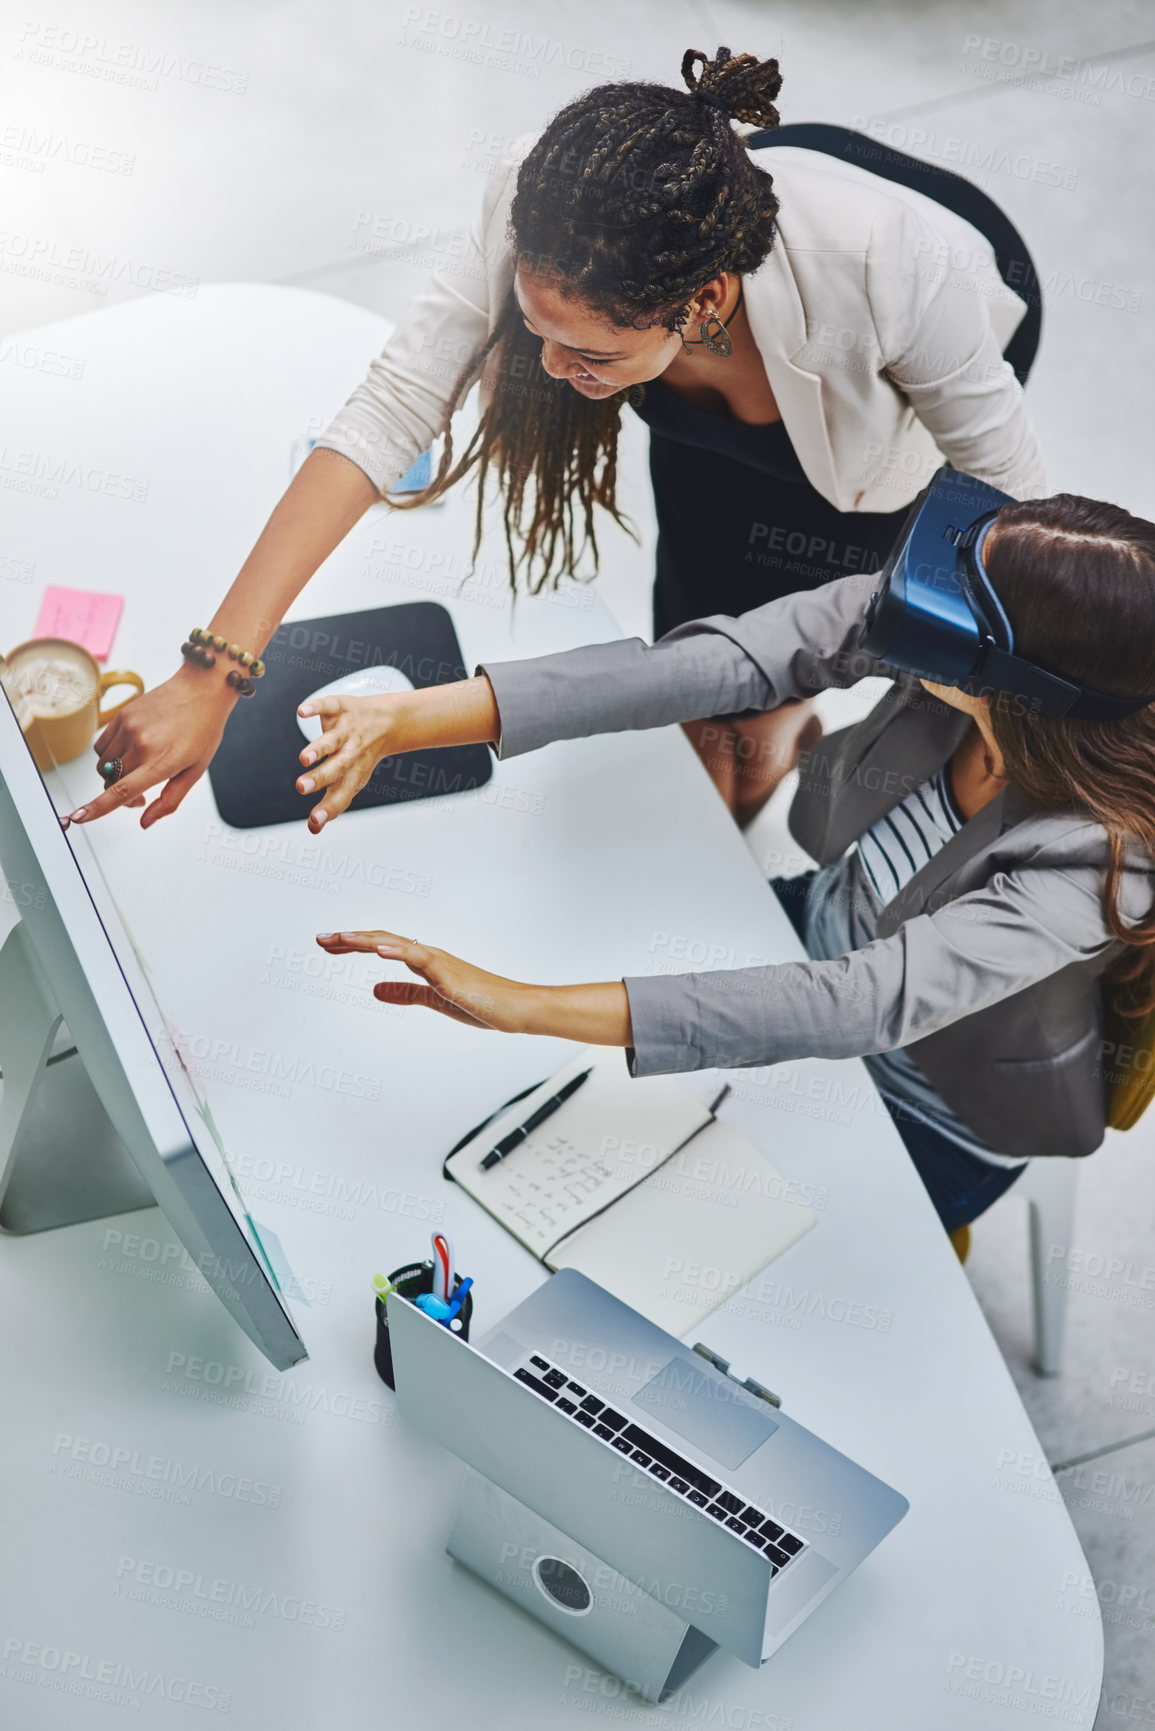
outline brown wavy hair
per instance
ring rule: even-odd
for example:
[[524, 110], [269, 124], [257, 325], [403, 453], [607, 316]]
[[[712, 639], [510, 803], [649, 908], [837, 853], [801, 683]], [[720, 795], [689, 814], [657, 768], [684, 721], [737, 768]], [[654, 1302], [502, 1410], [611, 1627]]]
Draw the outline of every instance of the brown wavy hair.
[[[773, 129], [780, 119], [773, 103], [782, 83], [777, 61], [732, 54], [722, 46], [712, 60], [694, 49], [683, 55], [684, 92], [654, 83], [619, 82], [593, 88], [558, 112], [521, 164], [509, 220], [515, 260], [621, 328], [679, 330], [694, 292], [722, 272], [756, 271], [772, 247], [778, 204], [770, 174], [754, 166], [732, 121]], [[397, 508], [412, 508], [437, 498], [474, 468], [478, 470], [474, 560], [481, 544], [486, 482], [492, 472], [502, 496], [505, 539], [513, 589], [523, 571], [532, 594], [576, 570], [588, 546], [597, 570], [596, 506], [629, 528], [617, 504], [617, 442], [627, 391], [590, 401], [541, 368], [541, 340], [527, 332], [511, 290], [487, 342], [456, 379], [450, 403], [456, 407], [472, 384], [482, 378], [490, 395], [470, 443], [456, 461], [448, 428], [435, 478], [423, 492], [384, 497]]]
[[[1010, 620], [1019, 652], [1050, 670], [1104, 692], [1125, 697], [1155, 694], [1155, 526], [1118, 506], [1064, 493], [1003, 506], [984, 550], [987, 571]], [[1118, 898], [1128, 852], [1136, 848], [1155, 861], [1155, 704], [1122, 719], [1098, 721], [1026, 716], [1010, 705], [991, 704], [992, 729], [1010, 779], [1038, 809], [1080, 811], [1105, 828], [1110, 846], [1103, 891], [1106, 922], [1114, 937], [1128, 946], [1107, 971], [1115, 1010], [1130, 1017], [1155, 1010], [1155, 907], [1136, 926], [1123, 921]]]

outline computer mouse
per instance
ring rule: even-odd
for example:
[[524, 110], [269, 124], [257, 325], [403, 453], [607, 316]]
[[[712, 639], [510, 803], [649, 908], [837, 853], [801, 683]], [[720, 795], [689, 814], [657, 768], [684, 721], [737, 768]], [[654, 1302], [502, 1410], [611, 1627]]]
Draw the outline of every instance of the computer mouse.
[[[411, 680], [398, 668], [391, 664], [380, 664], [370, 667], [356, 670], [323, 685], [301, 701], [308, 702], [329, 695], [360, 697], [391, 694], [413, 689]], [[301, 732], [308, 741], [314, 741], [322, 731], [322, 719], [317, 716], [302, 717], [298, 715], [297, 719]]]

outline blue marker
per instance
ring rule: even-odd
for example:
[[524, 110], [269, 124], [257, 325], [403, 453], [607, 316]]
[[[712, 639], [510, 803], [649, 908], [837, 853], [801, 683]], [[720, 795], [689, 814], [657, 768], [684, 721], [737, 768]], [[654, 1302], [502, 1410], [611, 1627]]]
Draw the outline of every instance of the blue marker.
[[453, 1301], [448, 1308], [448, 1313], [445, 1320], [447, 1324], [453, 1321], [461, 1310], [465, 1297], [473, 1284], [473, 1277], [468, 1277], [460, 1283], [456, 1290]]
[[448, 1304], [432, 1294], [419, 1294], [413, 1302], [425, 1314], [447, 1326], [455, 1320], [461, 1310], [465, 1297], [474, 1283], [471, 1276], [460, 1283], [456, 1290], [453, 1302]]

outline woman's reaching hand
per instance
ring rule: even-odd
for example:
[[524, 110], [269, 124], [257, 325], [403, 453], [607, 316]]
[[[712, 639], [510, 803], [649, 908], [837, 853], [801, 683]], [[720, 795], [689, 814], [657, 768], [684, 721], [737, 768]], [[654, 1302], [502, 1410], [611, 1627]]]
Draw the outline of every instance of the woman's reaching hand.
[[143, 829], [176, 810], [190, 789], [207, 768], [218, 746], [237, 695], [222, 682], [204, 680], [202, 670], [180, 670], [165, 682], [126, 703], [93, 742], [97, 762], [119, 758], [124, 766], [119, 779], [69, 815], [68, 822], [85, 823], [102, 817], [119, 807], [143, 807], [147, 790], [163, 782], [161, 793], [147, 806], [140, 820]]
[[325, 790], [307, 819], [310, 830], [317, 834], [327, 821], [345, 811], [384, 758], [411, 750], [497, 741], [501, 722], [489, 679], [481, 677], [383, 696], [343, 698], [332, 694], [302, 703], [297, 713], [302, 718], [317, 716], [322, 722], [322, 733], [298, 755], [305, 773], [296, 780], [297, 791], [304, 795]]
[[551, 1035], [590, 1044], [632, 1046], [628, 997], [622, 981], [566, 986], [543, 986], [527, 984], [493, 974], [435, 947], [378, 929], [319, 934], [316, 942], [331, 956], [360, 952], [403, 963], [417, 980], [380, 981], [373, 988], [374, 996], [382, 1002], [425, 1007], [469, 1026], [503, 1032]]

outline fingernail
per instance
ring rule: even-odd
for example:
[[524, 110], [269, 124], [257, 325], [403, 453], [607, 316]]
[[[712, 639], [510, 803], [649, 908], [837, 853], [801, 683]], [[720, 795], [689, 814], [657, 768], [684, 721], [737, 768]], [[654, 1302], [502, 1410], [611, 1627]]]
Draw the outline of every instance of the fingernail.
[[87, 817], [87, 808], [80, 808], [69, 815], [69, 822], [81, 822]]
[[307, 767], [312, 765], [315, 760], [316, 753], [305, 753], [302, 759], [303, 764]]
[[328, 942], [334, 940], [335, 934], [331, 932], [325, 932], [323, 933], [317, 934], [317, 942]]
[[328, 819], [328, 813], [323, 809], [318, 809], [312, 815], [317, 827], [322, 827]]
[[299, 707], [298, 714], [303, 717], [309, 716], [315, 713], [311, 704], [306, 704]]
[[388, 945], [381, 945], [377, 946], [377, 954], [384, 957], [396, 957], [400, 955], [400, 951], [395, 947]]
[[315, 784], [313, 778], [302, 778], [299, 783], [299, 790], [303, 793], [308, 793], [313, 791]]

